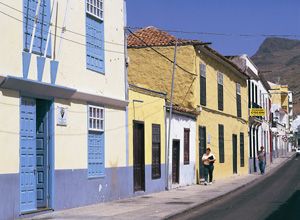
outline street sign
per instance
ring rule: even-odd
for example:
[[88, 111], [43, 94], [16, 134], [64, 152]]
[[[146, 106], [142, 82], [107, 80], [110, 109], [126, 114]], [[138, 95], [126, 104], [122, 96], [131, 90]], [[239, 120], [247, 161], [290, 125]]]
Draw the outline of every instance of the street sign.
[[250, 116], [265, 116], [265, 109], [261, 108], [251, 108], [250, 111]]

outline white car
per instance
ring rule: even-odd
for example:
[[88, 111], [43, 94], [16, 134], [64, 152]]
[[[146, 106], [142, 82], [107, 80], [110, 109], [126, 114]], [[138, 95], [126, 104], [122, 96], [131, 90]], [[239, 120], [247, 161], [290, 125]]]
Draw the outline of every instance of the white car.
[[300, 156], [300, 149], [299, 145], [296, 149], [296, 155], [299, 156]]

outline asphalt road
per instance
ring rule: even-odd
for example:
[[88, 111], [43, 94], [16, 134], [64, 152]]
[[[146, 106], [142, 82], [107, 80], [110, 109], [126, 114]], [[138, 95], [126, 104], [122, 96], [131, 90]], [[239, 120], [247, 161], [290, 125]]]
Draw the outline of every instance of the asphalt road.
[[270, 174], [267, 174], [257, 181], [218, 200], [201, 207], [195, 208], [187, 212], [173, 218], [178, 220], [189, 219], [194, 220], [198, 219], [221, 220], [258, 220], [262, 219], [273, 220], [282, 220], [280, 219], [289, 220], [300, 220], [300, 157], [292, 159], [276, 171]]

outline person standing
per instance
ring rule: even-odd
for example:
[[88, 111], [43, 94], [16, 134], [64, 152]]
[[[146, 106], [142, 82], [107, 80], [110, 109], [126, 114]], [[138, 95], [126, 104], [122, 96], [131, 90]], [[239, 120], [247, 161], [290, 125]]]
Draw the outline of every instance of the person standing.
[[[205, 180], [204, 184], [206, 185], [208, 184], [212, 184], [213, 176], [214, 164], [215, 160], [215, 156], [211, 153], [211, 149], [209, 148], [207, 148], [205, 153], [202, 158], [202, 161], [204, 165], [204, 176]], [[209, 176], [209, 180], [208, 178]]]
[[260, 151], [258, 151], [258, 156], [259, 166], [261, 174], [264, 174], [265, 173], [266, 159], [266, 155], [264, 149], [264, 148], [262, 145], [260, 148]]

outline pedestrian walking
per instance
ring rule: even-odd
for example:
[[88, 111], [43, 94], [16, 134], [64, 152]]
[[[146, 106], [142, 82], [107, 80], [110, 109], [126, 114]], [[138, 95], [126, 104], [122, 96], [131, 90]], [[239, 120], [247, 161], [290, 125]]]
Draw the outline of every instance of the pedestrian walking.
[[[214, 164], [215, 160], [215, 156], [211, 153], [211, 149], [209, 148], [207, 148], [205, 153], [202, 158], [202, 161], [204, 165], [204, 176], [205, 180], [204, 184], [206, 185], [208, 184], [212, 184], [213, 176]], [[209, 180], [208, 178], [209, 176]]]
[[264, 148], [262, 145], [260, 148], [260, 151], [258, 151], [258, 156], [259, 166], [261, 174], [264, 174], [265, 173], [266, 159], [266, 155], [264, 149]]

